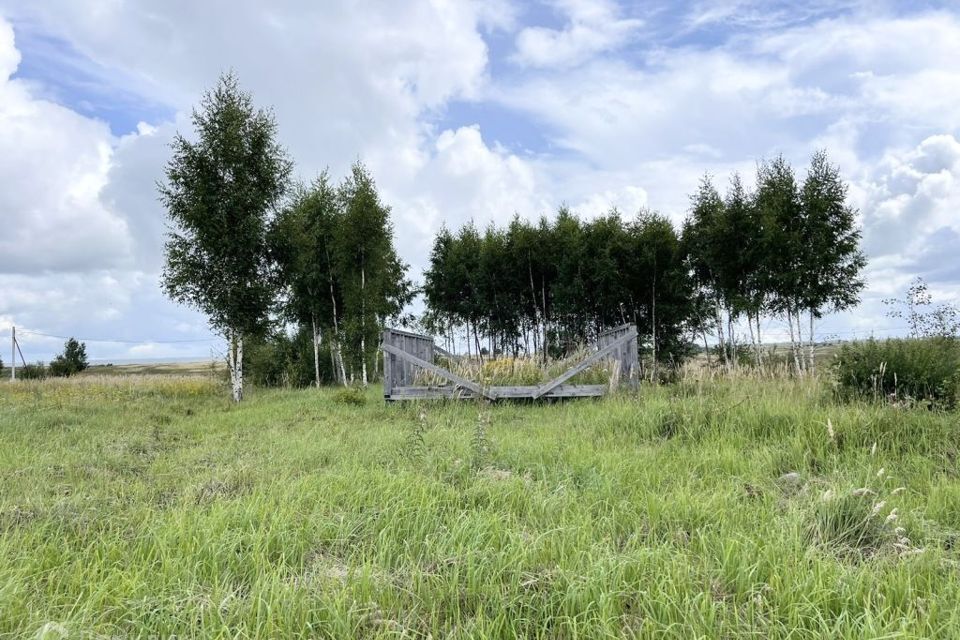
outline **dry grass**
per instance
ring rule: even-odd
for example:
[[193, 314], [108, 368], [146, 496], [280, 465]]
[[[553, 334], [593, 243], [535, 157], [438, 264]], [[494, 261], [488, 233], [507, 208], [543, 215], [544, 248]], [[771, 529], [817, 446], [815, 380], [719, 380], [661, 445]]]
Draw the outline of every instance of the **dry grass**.
[[[462, 357], [455, 359], [439, 359], [438, 363], [461, 377], [475, 381], [484, 386], [517, 385], [537, 385], [550, 381], [591, 355], [594, 351], [582, 349], [561, 360], [552, 360], [545, 365], [539, 357], [529, 356], [489, 358], [482, 359]], [[616, 362], [609, 360], [604, 360], [590, 367], [570, 380], [568, 384], [608, 384], [612, 377], [616, 375]], [[446, 380], [426, 371], [419, 371], [414, 384], [426, 386], [439, 386], [450, 383]]]

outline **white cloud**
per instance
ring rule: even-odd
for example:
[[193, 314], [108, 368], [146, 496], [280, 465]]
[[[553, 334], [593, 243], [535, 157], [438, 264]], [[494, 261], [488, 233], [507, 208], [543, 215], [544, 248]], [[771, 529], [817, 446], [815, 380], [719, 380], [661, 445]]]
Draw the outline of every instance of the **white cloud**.
[[578, 64], [597, 54], [615, 49], [627, 42], [632, 34], [644, 24], [641, 20], [621, 17], [618, 6], [608, 0], [554, 0], [555, 8], [567, 17], [569, 23], [561, 30], [539, 27], [528, 27], [521, 30], [516, 39], [516, 51], [512, 59], [519, 64], [534, 67], [566, 67]]
[[[427, 259], [431, 239], [442, 221], [455, 228], [472, 217], [480, 225], [551, 213], [563, 201], [588, 218], [617, 206], [626, 217], [645, 205], [681, 220], [700, 175], [710, 171], [721, 185], [737, 169], [749, 184], [756, 159], [781, 152], [801, 168], [814, 148], [825, 146], [851, 183], [851, 196], [863, 213], [875, 298], [883, 287], [896, 290], [915, 271], [947, 283], [960, 277], [935, 265], [956, 252], [958, 198], [957, 137], [960, 132], [960, 73], [953, 62], [960, 57], [960, 21], [954, 13], [927, 13], [904, 18], [866, 10], [845, 18], [815, 19], [824, 6], [790, 15], [738, 0], [701, 3], [685, 22], [693, 30], [734, 18], [749, 28], [718, 44], [672, 47], [640, 41], [650, 30], [611, 1], [559, 0], [553, 4], [564, 23], [557, 29], [517, 24], [518, 11], [505, 1], [309, 2], [270, 4], [244, 0], [229, 5], [184, 0], [150, 3], [0, 0], [0, 7], [20, 29], [66, 43], [71, 52], [119, 90], [176, 113], [171, 122], [149, 121], [124, 137], [113, 136], [107, 125], [55, 102], [40, 80], [10, 79], [21, 59], [8, 23], [0, 21], [0, 218], [17, 235], [0, 237], [0, 316], [49, 332], [132, 338], [205, 337], [204, 319], [165, 300], [157, 287], [165, 216], [155, 193], [175, 130], [190, 133], [189, 109], [223, 69], [233, 68], [259, 104], [274, 106], [281, 137], [306, 180], [327, 165], [338, 176], [357, 158], [367, 161], [393, 210], [401, 254], [418, 269]], [[489, 130], [466, 122], [430, 126], [456, 100], [514, 110], [550, 144], [531, 153], [490, 143]], [[485, 37], [497, 30], [500, 43], [518, 28], [512, 67], [493, 77]], [[103, 347], [106, 353], [122, 354], [127, 347]]]
[[526, 218], [549, 212], [553, 205], [535, 165], [501, 148], [491, 148], [483, 141], [479, 126], [468, 126], [453, 130], [446, 130], [440, 133], [422, 165], [407, 179], [393, 180], [387, 173], [387, 179], [381, 182], [389, 202], [394, 203], [394, 216], [398, 239], [406, 258], [416, 267], [425, 266], [434, 235], [442, 223], [454, 229], [472, 219], [481, 228], [490, 222], [505, 223], [516, 213]]
[[[907, 151], [888, 153], [879, 164], [867, 185], [867, 193], [863, 208], [866, 247], [873, 256], [891, 256], [900, 261], [918, 261], [934, 247], [936, 234], [953, 232], [955, 239], [960, 236], [960, 143], [954, 135], [937, 135], [925, 139], [916, 147]], [[918, 265], [923, 271], [939, 266], [935, 264]], [[946, 256], [951, 263], [955, 261], [955, 256]], [[960, 265], [955, 270], [960, 277]]]
[[0, 218], [4, 232], [0, 237], [0, 272], [73, 271], [122, 265], [131, 258], [130, 238], [125, 220], [106, 209], [99, 200], [100, 191], [107, 182], [113, 139], [106, 125], [82, 116], [64, 107], [35, 97], [25, 83], [11, 79], [19, 59], [11, 27], [0, 19], [0, 177]]

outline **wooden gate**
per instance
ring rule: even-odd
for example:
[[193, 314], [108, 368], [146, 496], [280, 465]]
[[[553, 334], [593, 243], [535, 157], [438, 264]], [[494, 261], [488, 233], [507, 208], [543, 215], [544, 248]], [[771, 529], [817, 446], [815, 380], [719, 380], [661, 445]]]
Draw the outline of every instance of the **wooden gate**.
[[[387, 328], [383, 335], [384, 369], [384, 396], [388, 401], [412, 399], [451, 398], [485, 398], [492, 400], [511, 398], [527, 398], [594, 397], [604, 395], [610, 386], [623, 385], [637, 386], [638, 377], [637, 329], [634, 325], [628, 324], [605, 331], [599, 337], [593, 353], [554, 379], [541, 385], [527, 386], [484, 386], [474, 381], [468, 380], [434, 363], [434, 352], [443, 350], [434, 345], [433, 337]], [[611, 360], [614, 364], [611, 384], [578, 385], [565, 384], [568, 380], [604, 359]], [[416, 369], [428, 371], [451, 384], [437, 386], [415, 386]]]

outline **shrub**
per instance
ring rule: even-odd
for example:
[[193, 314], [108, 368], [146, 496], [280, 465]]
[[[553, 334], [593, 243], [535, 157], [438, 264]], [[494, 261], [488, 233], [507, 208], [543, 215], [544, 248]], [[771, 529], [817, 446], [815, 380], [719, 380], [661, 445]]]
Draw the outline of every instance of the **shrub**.
[[53, 360], [49, 366], [49, 374], [56, 377], [67, 377], [84, 370], [89, 367], [86, 352], [85, 343], [81, 343], [73, 338], [69, 338], [64, 346], [64, 351]]
[[359, 387], [344, 387], [336, 390], [333, 395], [334, 401], [341, 404], [360, 406], [365, 404], [366, 400], [366, 396], [363, 389]]
[[38, 361], [38, 362], [17, 368], [16, 373], [17, 379], [30, 380], [44, 380], [47, 376], [47, 369], [43, 362]]
[[[245, 378], [255, 385], [267, 387], [307, 387], [313, 385], [315, 378], [312, 339], [309, 331], [303, 329], [292, 336], [281, 333], [258, 339], [250, 339], [246, 347], [244, 367]], [[333, 381], [333, 372], [328, 344], [324, 343], [321, 348], [319, 361], [321, 382], [326, 383]]]
[[843, 345], [838, 352], [833, 367], [838, 388], [843, 396], [871, 397], [910, 402], [921, 401], [940, 408], [955, 408], [960, 397], [960, 339], [942, 338], [870, 340]]

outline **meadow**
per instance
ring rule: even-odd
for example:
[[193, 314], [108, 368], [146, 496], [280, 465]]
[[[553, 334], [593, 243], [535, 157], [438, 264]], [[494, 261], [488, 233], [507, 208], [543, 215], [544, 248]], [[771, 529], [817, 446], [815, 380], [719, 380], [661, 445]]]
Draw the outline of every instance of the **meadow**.
[[824, 381], [785, 379], [694, 380], [591, 400], [544, 404], [385, 404], [376, 386], [361, 394], [335, 390], [255, 390], [236, 406], [222, 384], [206, 377], [132, 375], [0, 384], [0, 636], [62, 638], [366, 638], [960, 638], [960, 436], [956, 414], [869, 403], [839, 403]]

